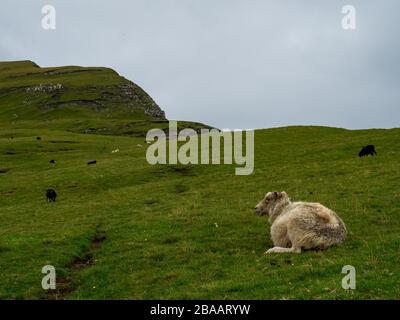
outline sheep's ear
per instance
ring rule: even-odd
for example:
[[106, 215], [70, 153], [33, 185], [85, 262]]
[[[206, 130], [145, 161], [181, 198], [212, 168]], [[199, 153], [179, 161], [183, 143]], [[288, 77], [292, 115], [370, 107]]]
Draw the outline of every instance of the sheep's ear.
[[275, 195], [277, 198], [281, 198], [288, 195], [286, 193], [285, 191], [281, 191], [283, 192], [281, 192], [276, 193], [275, 191]]

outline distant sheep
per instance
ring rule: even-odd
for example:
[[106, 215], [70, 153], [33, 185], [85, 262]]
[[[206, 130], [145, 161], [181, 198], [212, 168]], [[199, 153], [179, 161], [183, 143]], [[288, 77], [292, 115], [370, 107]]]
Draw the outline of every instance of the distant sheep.
[[55, 190], [50, 188], [51, 189], [47, 189], [46, 193], [46, 197], [48, 202], [55, 202], [57, 197], [57, 194]]
[[40, 138], [39, 136], [35, 139], [40, 140], [41, 140], [41, 136]]
[[119, 151], [119, 149], [115, 149], [114, 151], [113, 149], [111, 153], [118, 153]]
[[143, 146], [144, 145], [138, 144], [137, 143], [137, 147], [142, 148]]
[[48, 162], [54, 164], [55, 162], [55, 160], [51, 160]]
[[90, 161], [86, 164], [89, 165], [93, 165], [97, 163], [97, 161], [95, 160], [91, 161]]
[[377, 155], [377, 153], [374, 145], [368, 145], [363, 147], [359, 153], [359, 157], [362, 157], [370, 155], [372, 156]]

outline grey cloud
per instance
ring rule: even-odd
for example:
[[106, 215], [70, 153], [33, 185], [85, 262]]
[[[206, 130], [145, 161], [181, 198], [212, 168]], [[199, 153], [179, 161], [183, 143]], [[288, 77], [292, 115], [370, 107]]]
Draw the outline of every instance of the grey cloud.
[[[341, 7], [349, 1], [289, 0], [284, 1], [248, 0], [159, 0], [109, 1], [3, 0], [0, 15], [0, 60], [31, 59], [43, 66], [64, 65], [108, 66], [140, 85], [160, 104], [169, 118], [199, 121], [223, 128], [256, 128], [297, 124], [327, 125], [351, 128], [384, 127], [397, 127], [400, 114], [398, 103], [400, 38], [396, 34], [399, 22], [400, 3], [395, 0], [378, 1], [370, 0], [350, 0], [357, 10], [358, 26], [357, 31], [344, 31], [341, 27]], [[45, 31], [40, 28], [41, 8], [45, 4], [53, 4], [57, 10], [57, 31]]]

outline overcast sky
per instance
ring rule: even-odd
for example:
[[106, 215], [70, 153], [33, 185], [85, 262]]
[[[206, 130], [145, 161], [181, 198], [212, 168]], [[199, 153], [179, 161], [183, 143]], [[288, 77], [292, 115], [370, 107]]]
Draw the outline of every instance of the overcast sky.
[[[400, 127], [400, 1], [396, 0], [328, 0], [102, 0], [1, 0], [0, 21], [0, 60], [30, 59], [43, 66], [77, 65], [110, 67], [139, 85], [150, 94], [165, 112], [169, 119], [190, 120], [206, 123], [221, 128], [261, 128], [290, 125], [323, 125], [349, 128]], [[56, 31], [44, 30], [41, 26], [41, 9], [46, 3], [56, 7]], [[355, 6], [357, 15], [357, 30], [342, 29], [342, 6], [348, 4]]]

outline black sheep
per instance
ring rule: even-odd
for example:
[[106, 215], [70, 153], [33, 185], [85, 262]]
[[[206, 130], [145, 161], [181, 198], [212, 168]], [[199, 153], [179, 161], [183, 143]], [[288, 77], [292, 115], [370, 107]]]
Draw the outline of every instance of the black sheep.
[[46, 193], [46, 197], [48, 202], [55, 202], [56, 200], [57, 194], [55, 190], [53, 189], [47, 189]]
[[362, 157], [370, 155], [372, 156], [377, 155], [377, 153], [374, 145], [368, 145], [363, 147], [359, 153], [359, 157]]

